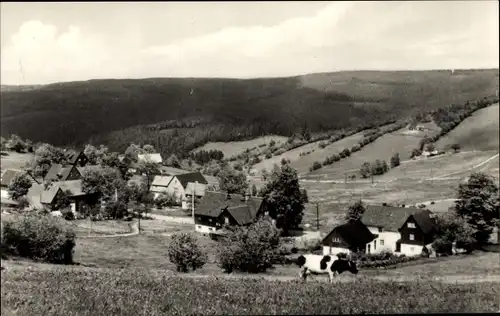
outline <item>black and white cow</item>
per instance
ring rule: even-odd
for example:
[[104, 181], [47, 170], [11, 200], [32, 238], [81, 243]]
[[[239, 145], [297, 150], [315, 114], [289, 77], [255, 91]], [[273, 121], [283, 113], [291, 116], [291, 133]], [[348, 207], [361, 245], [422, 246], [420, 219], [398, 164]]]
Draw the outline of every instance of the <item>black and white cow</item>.
[[333, 278], [336, 273], [340, 274], [345, 271], [348, 271], [354, 274], [358, 273], [355, 262], [345, 259], [341, 259], [336, 256], [324, 255], [306, 254], [299, 257], [298, 256], [297, 263], [301, 269], [299, 276], [305, 280], [306, 280], [308, 273], [317, 274], [324, 274], [328, 273], [329, 275], [330, 282], [333, 282]]

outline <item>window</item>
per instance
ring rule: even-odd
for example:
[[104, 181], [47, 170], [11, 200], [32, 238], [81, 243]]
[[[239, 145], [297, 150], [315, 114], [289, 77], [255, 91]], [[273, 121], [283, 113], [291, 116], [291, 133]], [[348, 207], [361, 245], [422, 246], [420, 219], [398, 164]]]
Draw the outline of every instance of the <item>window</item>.
[[414, 247], [411, 247], [410, 250], [413, 254], [414, 251]]
[[416, 228], [415, 224], [410, 222], [408, 224], [407, 222], [407, 227], [410, 228]]
[[201, 225], [197, 225], [197, 228], [200, 229], [201, 229]]
[[378, 229], [379, 232], [382, 232], [383, 230], [382, 226], [381, 228], [380, 226]]
[[414, 234], [409, 234], [409, 239], [411, 240], [415, 240], [415, 238]]
[[225, 224], [229, 224], [229, 218], [227, 217], [225, 217]]
[[380, 246], [384, 246], [384, 240], [380, 240]]
[[340, 242], [340, 238], [336, 237], [333, 237], [332, 240], [332, 242]]
[[212, 222], [212, 218], [209, 218], [209, 222], [211, 223]]
[[373, 249], [376, 250], [376, 248], [377, 240], [374, 240], [374, 245]]

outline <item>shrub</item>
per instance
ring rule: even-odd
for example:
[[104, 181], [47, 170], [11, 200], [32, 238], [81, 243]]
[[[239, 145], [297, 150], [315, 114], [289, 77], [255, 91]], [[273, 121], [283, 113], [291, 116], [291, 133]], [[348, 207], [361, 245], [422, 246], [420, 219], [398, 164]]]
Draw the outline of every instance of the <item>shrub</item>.
[[123, 201], [118, 201], [114, 202], [108, 202], [105, 207], [103, 216], [107, 218], [118, 219], [122, 219], [126, 216], [128, 215], [128, 211], [127, 206]]
[[269, 218], [262, 218], [248, 227], [236, 227], [228, 228], [228, 234], [222, 239], [216, 254], [219, 266], [227, 273], [234, 271], [248, 272], [253, 273], [263, 272], [272, 267], [274, 262], [281, 261], [283, 253], [281, 247], [281, 241], [280, 239], [281, 231], [275, 228]]
[[321, 142], [317, 145], [319, 145], [319, 148], [323, 149], [328, 146], [328, 143], [324, 142]]
[[268, 159], [272, 158], [272, 154], [270, 153], [266, 153], [265, 156], [266, 159]]
[[312, 171], [320, 169], [322, 166], [322, 164], [318, 162], [314, 162], [311, 168], [309, 169]]
[[75, 216], [72, 210], [70, 210], [66, 209], [61, 211], [62, 218], [68, 221], [74, 220], [75, 218]]
[[63, 226], [59, 219], [49, 215], [43, 216], [34, 214], [25, 216], [20, 220], [13, 222], [5, 222], [3, 230], [3, 243], [2, 247], [5, 251], [8, 254], [45, 262], [59, 264], [71, 264], [73, 261], [73, 249], [75, 245], [75, 235], [73, 231]]
[[178, 272], [187, 272], [190, 267], [193, 271], [204, 266], [208, 259], [206, 254], [199, 245], [196, 237], [187, 233], [181, 233], [179, 234], [175, 234], [171, 236], [171, 241], [168, 247], [168, 255], [170, 262], [175, 264]]
[[158, 209], [161, 209], [165, 207], [171, 207], [176, 205], [178, 203], [177, 202], [174, 196], [167, 194], [159, 194], [154, 201], [155, 205]]

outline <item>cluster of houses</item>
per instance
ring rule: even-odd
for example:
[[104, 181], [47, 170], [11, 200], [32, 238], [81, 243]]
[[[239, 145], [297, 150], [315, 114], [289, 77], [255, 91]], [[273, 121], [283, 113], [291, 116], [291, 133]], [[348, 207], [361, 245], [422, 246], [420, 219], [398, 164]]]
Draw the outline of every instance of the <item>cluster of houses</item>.
[[[88, 165], [89, 160], [82, 151], [67, 151], [67, 164], [53, 164], [43, 179], [32, 178], [32, 185], [26, 197], [30, 208], [37, 209], [47, 206], [53, 206], [61, 195], [65, 195], [70, 199], [72, 211], [78, 212], [83, 204], [91, 201], [95, 196], [84, 192], [82, 186], [82, 176], [87, 169], [100, 169], [100, 165]], [[192, 207], [193, 196], [198, 199], [202, 198], [207, 190], [218, 190], [218, 181], [215, 177], [203, 175], [199, 172], [194, 172], [160, 165], [159, 174], [154, 176], [149, 190], [157, 197], [161, 194], [168, 194], [174, 197], [179, 204], [185, 209]], [[16, 177], [25, 172], [21, 170], [6, 169], [1, 172], [1, 201], [3, 206], [14, 207], [18, 202], [11, 199], [8, 193], [8, 187]], [[144, 160], [152, 161], [160, 164], [163, 162], [160, 154], [145, 154], [138, 156], [139, 161]], [[136, 170], [131, 167], [131, 172], [135, 173], [129, 181], [139, 183], [145, 181], [145, 176], [138, 174]], [[49, 187], [43, 184], [50, 182]]]
[[348, 253], [360, 251], [370, 254], [374, 254], [389, 251], [396, 254], [403, 254], [407, 256], [419, 255], [426, 250], [430, 250], [437, 228], [435, 220], [435, 214], [428, 210], [412, 208], [371, 205], [367, 205], [365, 212], [360, 220], [353, 222], [348, 222], [337, 226], [322, 240], [323, 254], [329, 254]]

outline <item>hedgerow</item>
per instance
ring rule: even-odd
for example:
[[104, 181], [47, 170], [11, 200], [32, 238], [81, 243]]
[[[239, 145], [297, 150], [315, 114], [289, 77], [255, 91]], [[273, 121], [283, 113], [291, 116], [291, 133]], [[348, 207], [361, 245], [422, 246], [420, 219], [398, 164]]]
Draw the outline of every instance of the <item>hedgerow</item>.
[[3, 225], [3, 229], [2, 250], [8, 255], [18, 256], [44, 262], [62, 264], [71, 264], [73, 261], [73, 249], [75, 245], [75, 235], [73, 231], [64, 226], [60, 220], [50, 215], [41, 215], [34, 214], [25, 216], [15, 221], [6, 221]]
[[254, 278], [228, 278], [206, 277], [199, 278], [167, 276], [160, 272], [125, 269], [119, 270], [73, 269], [57, 269], [36, 271], [2, 272], [1, 289], [3, 310], [8, 309], [17, 310], [17, 315], [80, 315], [84, 316], [131, 315], [231, 315], [342, 314], [367, 314], [454, 313], [494, 312], [498, 310], [499, 283], [454, 284], [420, 281], [403, 283], [391, 282], [379, 282], [360, 278], [353, 282], [331, 284], [315, 282], [287, 281], [272, 281]]

